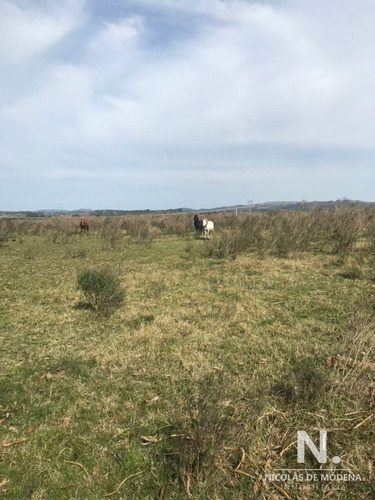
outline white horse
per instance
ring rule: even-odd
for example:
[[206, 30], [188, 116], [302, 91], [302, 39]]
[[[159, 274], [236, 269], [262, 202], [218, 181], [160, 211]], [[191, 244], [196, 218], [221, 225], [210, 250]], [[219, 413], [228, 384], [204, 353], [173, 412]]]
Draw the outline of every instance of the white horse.
[[204, 234], [209, 237], [212, 232], [213, 232], [214, 228], [214, 224], [213, 222], [206, 219], [203, 219], [202, 223], [203, 225]]

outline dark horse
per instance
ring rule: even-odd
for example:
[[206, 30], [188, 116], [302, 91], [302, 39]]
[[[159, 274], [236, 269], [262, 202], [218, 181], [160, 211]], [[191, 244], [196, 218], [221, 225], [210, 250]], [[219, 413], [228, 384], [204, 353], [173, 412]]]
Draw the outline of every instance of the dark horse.
[[89, 232], [89, 224], [88, 219], [84, 218], [83, 217], [80, 221], [81, 235], [82, 233], [84, 234]]
[[196, 231], [197, 234], [203, 234], [204, 230], [204, 228], [203, 221], [199, 219], [198, 215], [196, 214], [194, 217], [194, 224]]

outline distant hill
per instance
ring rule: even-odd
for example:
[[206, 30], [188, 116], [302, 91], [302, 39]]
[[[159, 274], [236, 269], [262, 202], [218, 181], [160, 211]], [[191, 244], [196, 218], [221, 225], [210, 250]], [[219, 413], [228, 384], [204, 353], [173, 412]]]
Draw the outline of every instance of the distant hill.
[[355, 206], [368, 207], [375, 206], [375, 202], [367, 202], [355, 200], [332, 200], [328, 201], [275, 201], [259, 203], [243, 204], [215, 207], [217, 208], [202, 208], [198, 210], [191, 208], [175, 208], [160, 210], [152, 210], [148, 209], [138, 210], [92, 209], [58, 210], [60, 209], [43, 209], [35, 211], [0, 211], [0, 217], [15, 217], [19, 218], [32, 217], [43, 217], [65, 215], [78, 216], [84, 214], [90, 214], [90, 216], [121, 216], [126, 215], [171, 214], [201, 212], [209, 213], [218, 212], [234, 213], [239, 212], [262, 212], [282, 210], [311, 210], [315, 208], [341, 206], [343, 203]]

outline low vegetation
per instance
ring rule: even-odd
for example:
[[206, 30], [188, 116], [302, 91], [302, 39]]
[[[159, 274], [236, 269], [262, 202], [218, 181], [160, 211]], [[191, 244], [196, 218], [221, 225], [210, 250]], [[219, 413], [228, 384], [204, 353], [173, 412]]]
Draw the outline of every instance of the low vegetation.
[[[90, 235], [81, 235], [76, 218], [65, 217], [24, 220], [0, 219], [0, 294], [0, 498], [43, 500], [109, 498], [175, 500], [254, 499], [281, 500], [374, 498], [375, 366], [375, 218], [373, 212], [345, 203], [340, 207], [310, 211], [240, 214], [209, 214], [215, 225], [215, 234], [209, 240], [195, 234], [191, 215], [108, 217], [90, 218]], [[321, 482], [310, 488], [268, 479], [275, 470], [298, 468], [296, 453], [297, 430], [306, 430], [317, 443], [320, 429], [328, 430], [329, 461], [324, 468], [335, 469], [331, 457], [340, 456], [340, 468], [362, 476], [363, 481], [332, 484]], [[317, 469], [315, 456], [307, 452], [305, 468]]]
[[124, 291], [121, 286], [120, 278], [110, 269], [83, 269], [78, 272], [77, 281], [78, 289], [82, 291], [89, 305], [99, 314], [108, 314], [118, 307], [120, 307], [123, 302], [124, 296]]

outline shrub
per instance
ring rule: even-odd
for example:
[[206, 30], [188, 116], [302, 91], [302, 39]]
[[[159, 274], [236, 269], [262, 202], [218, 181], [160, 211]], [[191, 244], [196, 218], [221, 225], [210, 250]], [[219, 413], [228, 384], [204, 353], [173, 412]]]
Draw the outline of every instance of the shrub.
[[154, 240], [161, 232], [160, 228], [153, 226], [148, 218], [144, 217], [137, 216], [137, 217], [130, 218], [122, 222], [122, 229], [125, 229], [127, 233], [132, 237], [134, 242], [143, 244], [146, 246], [151, 247]]
[[333, 247], [332, 251], [334, 254], [338, 254], [348, 252], [353, 249], [360, 236], [363, 225], [363, 213], [358, 207], [346, 205], [345, 204], [330, 212]]
[[169, 465], [170, 469], [183, 485], [188, 496], [193, 497], [190, 488], [196, 491], [200, 489], [208, 489], [218, 484], [222, 481], [227, 482], [226, 474], [233, 462], [233, 456], [239, 447], [238, 442], [244, 446], [248, 439], [248, 429], [246, 423], [249, 417], [247, 408], [240, 411], [241, 404], [237, 394], [231, 393], [231, 400], [227, 386], [228, 381], [223, 379], [223, 373], [217, 374], [207, 374], [200, 380], [195, 383], [190, 396], [182, 406], [177, 407], [173, 416], [174, 424], [169, 429], [174, 431], [166, 441], [165, 455], [169, 457]]
[[296, 243], [294, 235], [294, 215], [275, 212], [269, 214], [267, 227], [264, 235], [265, 243], [262, 245], [267, 248], [267, 253], [279, 257], [286, 257], [296, 249]]
[[264, 228], [260, 232], [260, 237], [258, 237], [257, 248], [259, 255], [263, 256], [268, 254], [278, 257], [288, 257], [297, 253], [309, 250], [313, 241], [314, 233], [314, 220], [311, 213], [301, 211], [299, 212], [270, 212], [263, 221]]
[[124, 297], [124, 290], [122, 289], [120, 279], [111, 270], [105, 269], [101, 270], [91, 269], [87, 269], [79, 272], [77, 278], [77, 286], [83, 293], [86, 299], [96, 312], [104, 314], [108, 314], [114, 309], [122, 304]]
[[214, 239], [209, 241], [205, 249], [205, 252], [208, 257], [214, 257], [234, 260], [238, 255], [238, 254], [247, 250], [249, 246], [249, 239], [246, 233], [238, 231], [225, 231], [219, 239]]
[[122, 240], [122, 231], [120, 221], [116, 219], [110, 218], [106, 218], [103, 222], [101, 228], [100, 234], [102, 239], [104, 239], [108, 248], [112, 248], [113, 249], [119, 246]]

